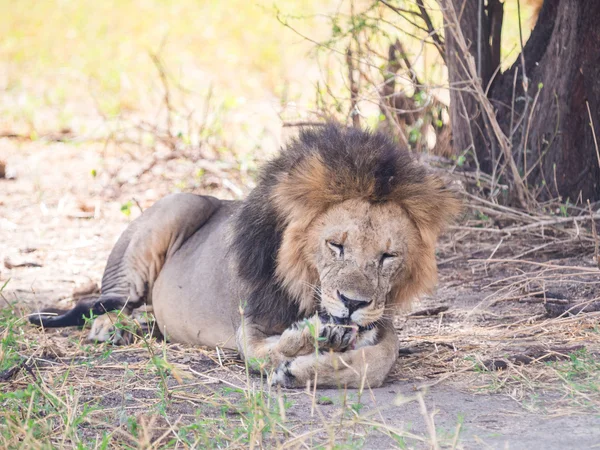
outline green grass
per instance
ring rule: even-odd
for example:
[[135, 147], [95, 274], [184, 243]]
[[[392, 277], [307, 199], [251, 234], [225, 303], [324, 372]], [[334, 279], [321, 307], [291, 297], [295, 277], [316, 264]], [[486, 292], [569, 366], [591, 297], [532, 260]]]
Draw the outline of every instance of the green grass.
[[586, 409], [600, 413], [600, 357], [583, 349], [569, 355], [569, 359], [565, 361], [549, 363], [550, 367], [554, 369], [559, 379], [563, 389], [572, 403], [583, 407]]
[[7, 304], [0, 306], [0, 373], [8, 370], [21, 362], [22, 358], [19, 353], [19, 344], [18, 340], [20, 327], [24, 322], [23, 318], [19, 315], [15, 309], [6, 299], [2, 294], [4, 290], [10, 282], [8, 278], [0, 287], [0, 300]]

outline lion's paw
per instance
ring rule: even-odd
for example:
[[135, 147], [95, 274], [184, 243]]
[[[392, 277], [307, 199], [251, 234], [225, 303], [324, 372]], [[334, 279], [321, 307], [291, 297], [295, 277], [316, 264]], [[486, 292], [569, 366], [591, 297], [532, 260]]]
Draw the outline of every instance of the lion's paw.
[[314, 381], [315, 377], [315, 371], [324, 370], [322, 374], [325, 374], [331, 370], [324, 366], [319, 369], [321, 362], [330, 360], [327, 355], [314, 355], [308, 355], [300, 356], [292, 360], [281, 363], [274, 372], [271, 380], [271, 384], [281, 386], [287, 388], [301, 388], [306, 387], [309, 383]]
[[292, 361], [287, 361], [280, 364], [274, 372], [271, 380], [271, 384], [275, 386], [281, 386], [287, 388], [291, 388], [296, 387], [296, 383], [297, 381], [291, 370]]
[[86, 340], [93, 342], [107, 342], [116, 345], [126, 345], [131, 341], [132, 335], [128, 332], [116, 326], [116, 325], [121, 319], [117, 313], [108, 313], [94, 319], [91, 329]]
[[358, 327], [351, 325], [338, 325], [330, 323], [326, 323], [321, 326], [319, 340], [319, 349], [337, 352], [343, 352], [349, 349], [353, 345], [356, 340], [358, 332]]
[[316, 316], [309, 319], [297, 322], [293, 324], [287, 329], [283, 333], [280, 338], [278, 346], [278, 350], [285, 356], [289, 358], [309, 354], [314, 351], [315, 345], [314, 338], [315, 330], [320, 330], [320, 322], [317, 316]]
[[358, 333], [358, 326], [352, 325], [336, 324], [330, 321], [325, 321], [317, 315], [308, 319], [297, 322], [283, 332], [279, 342], [279, 351], [285, 356], [289, 358], [310, 354], [316, 350], [325, 351], [344, 352], [353, 346], [356, 341]]

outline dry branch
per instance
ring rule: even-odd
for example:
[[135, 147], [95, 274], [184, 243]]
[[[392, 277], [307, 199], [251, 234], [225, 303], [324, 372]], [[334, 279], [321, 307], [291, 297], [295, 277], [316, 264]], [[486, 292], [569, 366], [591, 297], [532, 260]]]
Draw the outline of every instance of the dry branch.
[[349, 46], [346, 53], [346, 62], [348, 69], [348, 74], [350, 90], [350, 115], [352, 119], [353, 126], [360, 129], [360, 116], [358, 108], [358, 98], [359, 92], [358, 83], [355, 77], [355, 73], [354, 60], [351, 48]]
[[446, 52], [444, 42], [443, 42], [439, 32], [435, 28], [430, 17], [428, 12], [424, 5], [422, 0], [416, 0], [419, 9], [420, 15], [422, 19], [426, 25], [428, 33], [432, 38], [438, 51], [445, 63], [446, 61]]
[[587, 203], [591, 222], [591, 227], [593, 235], [594, 243], [594, 253], [595, 259], [599, 269], [600, 269], [600, 246], [598, 234], [597, 230], [597, 226], [594, 219], [600, 216], [600, 213], [595, 217], [590, 203], [588, 199]]

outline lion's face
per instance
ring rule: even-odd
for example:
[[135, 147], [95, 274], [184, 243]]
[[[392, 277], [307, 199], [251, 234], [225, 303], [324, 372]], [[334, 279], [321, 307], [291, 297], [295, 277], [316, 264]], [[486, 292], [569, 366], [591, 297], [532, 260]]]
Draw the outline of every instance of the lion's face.
[[371, 324], [382, 318], [386, 311], [386, 301], [409, 276], [411, 262], [420, 243], [418, 230], [400, 206], [392, 203], [372, 204], [362, 200], [348, 200], [331, 208], [314, 222], [308, 231], [308, 257], [318, 272], [321, 307], [331, 316], [363, 326]]

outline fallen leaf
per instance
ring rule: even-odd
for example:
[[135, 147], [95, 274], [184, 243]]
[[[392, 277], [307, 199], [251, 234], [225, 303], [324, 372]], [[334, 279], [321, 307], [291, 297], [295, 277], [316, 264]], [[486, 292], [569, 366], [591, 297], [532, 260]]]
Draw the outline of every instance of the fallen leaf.
[[42, 264], [39, 263], [34, 261], [29, 261], [25, 260], [19, 261], [15, 261], [11, 260], [8, 256], [4, 260], [4, 266], [9, 269], [25, 267], [42, 267]]

